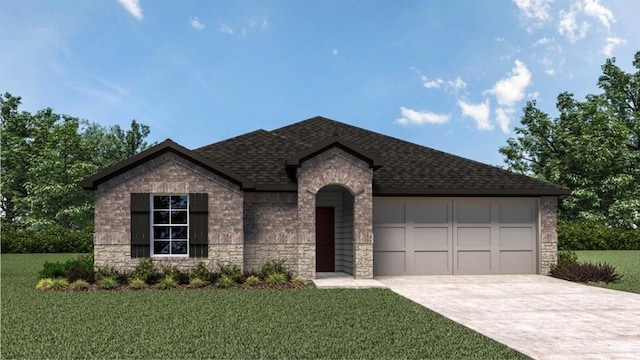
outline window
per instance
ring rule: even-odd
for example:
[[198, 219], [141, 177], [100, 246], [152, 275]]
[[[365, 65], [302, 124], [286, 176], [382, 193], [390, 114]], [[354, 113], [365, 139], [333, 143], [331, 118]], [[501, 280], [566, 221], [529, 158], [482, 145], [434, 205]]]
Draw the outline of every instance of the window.
[[152, 216], [151, 226], [152, 244], [152, 255], [179, 255], [184, 256], [188, 255], [189, 245], [189, 195], [154, 195], [151, 196]]

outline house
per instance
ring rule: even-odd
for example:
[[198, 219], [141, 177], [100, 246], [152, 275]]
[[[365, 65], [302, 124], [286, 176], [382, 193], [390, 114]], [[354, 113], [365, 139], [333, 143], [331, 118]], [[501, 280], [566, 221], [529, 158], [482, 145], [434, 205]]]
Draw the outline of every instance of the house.
[[557, 260], [556, 214], [558, 196], [569, 194], [567, 188], [321, 117], [316, 117], [271, 131], [259, 130], [193, 150], [168, 140], [83, 180], [80, 185], [94, 192], [95, 204], [94, 256], [96, 265], [131, 270], [141, 258], [151, 257], [156, 263], [188, 268], [203, 260], [212, 270], [219, 264], [235, 264], [247, 270], [257, 269], [268, 260], [284, 260], [288, 267], [307, 279], [315, 278], [317, 272], [346, 272], [357, 278], [371, 278], [376, 275], [417, 274], [546, 274]]

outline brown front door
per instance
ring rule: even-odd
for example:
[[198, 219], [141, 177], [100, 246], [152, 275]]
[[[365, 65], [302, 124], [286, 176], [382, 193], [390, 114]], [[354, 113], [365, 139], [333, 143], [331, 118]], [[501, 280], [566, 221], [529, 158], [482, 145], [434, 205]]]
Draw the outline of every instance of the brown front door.
[[316, 210], [316, 272], [334, 272], [335, 270], [334, 262], [335, 256], [335, 235], [334, 212], [334, 207], [318, 207]]

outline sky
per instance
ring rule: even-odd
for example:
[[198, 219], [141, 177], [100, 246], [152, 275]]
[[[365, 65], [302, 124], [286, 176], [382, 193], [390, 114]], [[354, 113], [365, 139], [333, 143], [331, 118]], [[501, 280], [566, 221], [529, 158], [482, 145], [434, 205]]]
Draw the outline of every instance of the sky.
[[636, 21], [640, 5], [636, 0], [522, 0], [316, 1], [296, 0], [266, 1], [32, 0], [0, 0], [0, 92], [22, 97], [22, 110], [33, 112], [46, 108], [108, 126], [119, 124], [127, 129], [132, 119], [151, 127], [150, 141], [172, 140], [192, 149], [259, 129], [271, 130], [318, 115], [496, 166], [505, 164], [498, 150], [515, 132], [527, 101], [535, 100], [540, 109], [554, 116], [556, 96], [566, 90], [582, 101], [587, 94], [600, 93], [596, 83], [606, 58], [616, 57], [618, 66], [631, 73], [633, 56], [640, 48], [640, 22]]

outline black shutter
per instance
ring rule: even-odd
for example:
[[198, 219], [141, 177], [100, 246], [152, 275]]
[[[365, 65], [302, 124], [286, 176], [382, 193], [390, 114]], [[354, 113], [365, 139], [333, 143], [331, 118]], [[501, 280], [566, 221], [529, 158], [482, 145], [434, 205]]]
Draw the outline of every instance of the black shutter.
[[190, 246], [189, 253], [189, 257], [208, 257], [208, 193], [191, 193], [189, 196], [189, 242]]
[[150, 257], [150, 193], [131, 193], [131, 258]]

